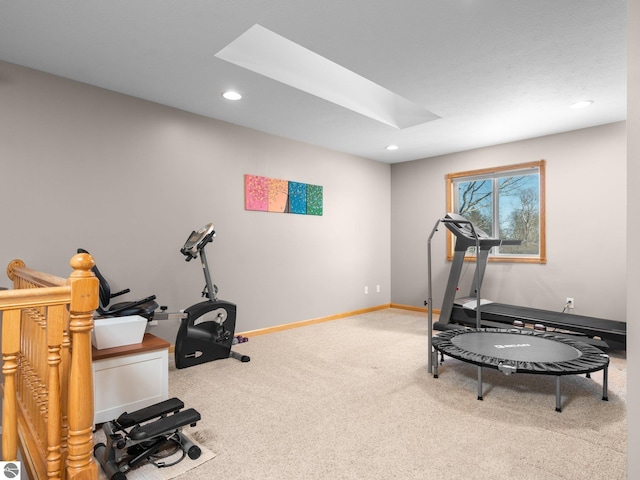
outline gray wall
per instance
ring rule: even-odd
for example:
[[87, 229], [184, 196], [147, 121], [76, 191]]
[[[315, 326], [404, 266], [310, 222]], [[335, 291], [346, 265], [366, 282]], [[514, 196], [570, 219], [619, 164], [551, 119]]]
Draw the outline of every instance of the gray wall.
[[[546, 198], [547, 264], [489, 263], [481, 296], [501, 302], [561, 311], [567, 296], [575, 297], [576, 307], [573, 313], [622, 320], [626, 320], [626, 128], [623, 122], [613, 124], [406, 163], [391, 165], [392, 196], [391, 227], [392, 302], [420, 306], [427, 297], [427, 239], [437, 219], [445, 214], [445, 174], [455, 172], [546, 159]], [[446, 229], [440, 228], [432, 242], [432, 261], [434, 292], [434, 308], [440, 308], [450, 264], [445, 261]], [[461, 290], [466, 296], [473, 273], [473, 264], [463, 270], [464, 279]]]
[[628, 479], [640, 478], [640, 428], [640, 409], [636, 406], [640, 405], [640, 355], [638, 351], [640, 340], [640, 325], [635, 314], [638, 310], [638, 292], [640, 292], [640, 259], [637, 246], [640, 235], [640, 225], [638, 221], [638, 207], [640, 203], [640, 126], [640, 0], [629, 0], [628, 73], [628, 117], [627, 124], [628, 160], [627, 165], [628, 207], [627, 214], [628, 236], [627, 252], [628, 264], [627, 301], [629, 314], [628, 331], [629, 347], [627, 353], [627, 362], [628, 388], [627, 405], [629, 405], [627, 422], [628, 428], [627, 450], [628, 454]]
[[[0, 63], [0, 158], [3, 184], [0, 190], [0, 223], [4, 227], [0, 240], [0, 266], [21, 257], [27, 265], [65, 277], [70, 273], [68, 262], [78, 246], [90, 250], [114, 290], [129, 287], [133, 291], [129, 298], [157, 294], [160, 303], [175, 311], [200, 301], [204, 280], [199, 262], [185, 262], [179, 251], [192, 230], [212, 221], [219, 235], [207, 251], [214, 281], [220, 287], [220, 297], [238, 303], [238, 332], [331, 315], [390, 302], [390, 165], [323, 149], [246, 129], [5, 63]], [[244, 174], [254, 174], [324, 186], [324, 216], [310, 216], [244, 211]], [[167, 332], [160, 335], [173, 342], [178, 322]], [[9, 281], [3, 273], [0, 286], [9, 286]]]

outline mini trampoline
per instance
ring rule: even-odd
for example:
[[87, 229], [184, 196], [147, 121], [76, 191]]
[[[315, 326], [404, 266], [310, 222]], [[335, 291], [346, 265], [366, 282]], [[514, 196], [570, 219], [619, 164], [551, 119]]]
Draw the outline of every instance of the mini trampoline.
[[481, 367], [487, 367], [496, 369], [506, 374], [522, 373], [552, 375], [556, 376], [556, 411], [561, 412], [560, 378], [565, 375], [589, 374], [603, 369], [603, 400], [608, 400], [607, 381], [609, 357], [596, 347], [574, 339], [530, 330], [485, 328], [473, 329], [452, 329], [432, 337], [434, 361], [434, 378], [438, 378], [437, 365], [437, 352], [478, 366], [478, 399], [482, 401], [482, 390]]

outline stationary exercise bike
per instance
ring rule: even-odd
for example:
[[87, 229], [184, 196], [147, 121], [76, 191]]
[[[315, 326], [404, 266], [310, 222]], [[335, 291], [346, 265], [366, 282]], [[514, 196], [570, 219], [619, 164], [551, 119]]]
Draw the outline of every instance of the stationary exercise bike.
[[177, 335], [175, 345], [175, 364], [177, 368], [184, 368], [219, 359], [232, 357], [244, 362], [249, 362], [251, 357], [234, 352], [230, 349], [233, 343], [236, 319], [236, 305], [217, 298], [218, 287], [212, 283], [205, 251], [206, 245], [214, 240], [215, 232], [213, 224], [209, 224], [196, 231], [192, 232], [180, 251], [186, 258], [188, 262], [200, 256], [206, 283], [202, 295], [208, 299], [184, 310], [184, 314]]
[[[250, 361], [250, 357], [230, 351], [233, 343], [236, 319], [236, 304], [217, 299], [217, 286], [212, 283], [206, 257], [205, 248], [208, 243], [212, 242], [215, 235], [213, 224], [208, 224], [197, 231], [192, 232], [180, 252], [190, 261], [200, 256], [206, 284], [202, 294], [207, 300], [196, 304], [178, 313], [169, 313], [166, 306], [160, 306], [160, 311], [156, 311], [158, 305], [155, 301], [155, 295], [136, 301], [121, 302], [110, 306], [110, 299], [129, 292], [129, 288], [112, 294], [106, 279], [94, 265], [93, 270], [100, 282], [100, 305], [97, 311], [101, 317], [116, 317], [130, 315], [140, 315], [150, 320], [180, 320], [181, 324], [178, 331], [175, 344], [175, 363], [177, 368], [184, 368], [219, 359], [232, 357], [244, 362]], [[78, 249], [78, 253], [89, 253], [83, 249]]]

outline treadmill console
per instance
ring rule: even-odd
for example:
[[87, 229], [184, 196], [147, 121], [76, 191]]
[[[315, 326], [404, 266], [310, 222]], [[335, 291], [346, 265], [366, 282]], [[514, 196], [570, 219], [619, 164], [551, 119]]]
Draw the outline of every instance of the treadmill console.
[[471, 227], [472, 223], [464, 217], [455, 213], [447, 213], [445, 216], [445, 224], [450, 231], [458, 237], [463, 236], [475, 240], [474, 230], [479, 239], [491, 238], [489, 235], [474, 224], [473, 225], [473, 230]]
[[447, 213], [442, 221], [445, 225], [456, 237], [456, 250], [466, 250], [467, 248], [476, 246], [476, 234], [482, 249], [489, 249], [502, 243], [500, 239], [494, 238], [489, 235], [463, 216], [455, 213]]
[[[460, 249], [465, 249], [476, 246], [476, 238], [473, 232], [477, 235], [480, 242], [480, 248], [484, 250], [488, 250], [499, 245], [521, 245], [523, 240], [509, 240], [494, 238], [476, 226], [476, 224], [456, 213], [447, 213], [442, 221], [447, 227], [457, 238], [456, 243], [456, 251], [459, 243]], [[471, 227], [473, 224], [473, 230]]]

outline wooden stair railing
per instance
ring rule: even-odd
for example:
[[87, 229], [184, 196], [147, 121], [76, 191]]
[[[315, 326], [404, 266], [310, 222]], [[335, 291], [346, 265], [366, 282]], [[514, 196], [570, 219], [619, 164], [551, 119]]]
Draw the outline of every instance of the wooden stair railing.
[[4, 461], [16, 461], [20, 450], [23, 468], [31, 479], [72, 480], [94, 480], [98, 479], [97, 466], [93, 458], [93, 388], [91, 346], [91, 331], [93, 327], [93, 313], [98, 305], [98, 280], [91, 270], [95, 263], [89, 254], [77, 254], [69, 262], [74, 271], [65, 279], [27, 268], [21, 260], [12, 260], [7, 269], [7, 274], [14, 283], [14, 290], [0, 291], [0, 310], [2, 314], [2, 372], [4, 376], [4, 403], [2, 421], [2, 456]]

